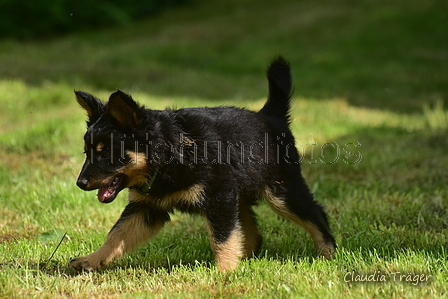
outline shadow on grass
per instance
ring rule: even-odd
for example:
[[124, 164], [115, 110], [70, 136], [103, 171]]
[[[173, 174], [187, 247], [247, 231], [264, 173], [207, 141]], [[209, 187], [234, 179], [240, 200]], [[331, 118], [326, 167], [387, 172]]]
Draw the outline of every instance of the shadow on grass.
[[[304, 165], [305, 172], [309, 183], [316, 186], [315, 197], [323, 203], [327, 210], [340, 247], [350, 251], [360, 250], [364, 253], [376, 250], [383, 256], [393, 257], [407, 250], [425, 252], [429, 255], [442, 257], [446, 252], [445, 245], [448, 240], [448, 209], [447, 194], [448, 175], [446, 149], [448, 145], [448, 133], [446, 129], [433, 130], [425, 129], [410, 131], [401, 128], [379, 127], [359, 130], [352, 134], [337, 138], [340, 145], [357, 139], [361, 145], [358, 150], [362, 153], [362, 160], [357, 164], [350, 165], [345, 163]], [[345, 153], [341, 150], [341, 157]], [[337, 154], [335, 150], [332, 154]]]

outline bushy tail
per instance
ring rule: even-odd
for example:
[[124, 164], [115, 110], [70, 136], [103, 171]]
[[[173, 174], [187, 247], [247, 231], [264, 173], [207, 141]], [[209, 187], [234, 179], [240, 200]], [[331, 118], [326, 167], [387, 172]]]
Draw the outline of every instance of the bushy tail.
[[267, 75], [269, 86], [269, 92], [268, 99], [264, 106], [259, 113], [263, 114], [270, 117], [274, 117], [283, 119], [289, 123], [289, 115], [290, 103], [292, 92], [292, 78], [289, 63], [282, 57], [280, 56], [272, 62], [267, 71]]

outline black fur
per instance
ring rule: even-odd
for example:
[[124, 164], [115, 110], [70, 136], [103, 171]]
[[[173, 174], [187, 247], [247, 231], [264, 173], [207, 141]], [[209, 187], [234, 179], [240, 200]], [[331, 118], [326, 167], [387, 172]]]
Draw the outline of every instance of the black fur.
[[[128, 95], [120, 91], [113, 93], [107, 104], [84, 92], [75, 92], [79, 103], [87, 112], [88, 117], [85, 138], [86, 161], [78, 179], [78, 186], [85, 190], [99, 189], [98, 199], [103, 202], [111, 202], [122, 189], [130, 188], [129, 204], [109, 235], [112, 240], [112, 232], [134, 217], [142, 217], [148, 230], [169, 220], [168, 212], [174, 209], [190, 213], [198, 213], [206, 217], [209, 225], [212, 247], [222, 270], [233, 269], [236, 265], [227, 252], [233, 250], [238, 259], [250, 255], [259, 249], [261, 241], [251, 207], [264, 196], [277, 213], [305, 227], [312, 236], [318, 248], [325, 257], [330, 258], [336, 246], [323, 208], [314, 200], [302, 176], [294, 138], [289, 128], [292, 82], [289, 65], [283, 58], [279, 57], [268, 68], [269, 97], [263, 108], [258, 112], [231, 107], [193, 108], [160, 111], [148, 109], [139, 105]], [[93, 259], [87, 256], [85, 261], [73, 260], [72, 265], [78, 269], [95, 269]], [[147, 241], [138, 239], [137, 244]], [[239, 252], [244, 246], [246, 253]], [[123, 242], [132, 242], [124, 237]], [[100, 265], [108, 264], [102, 260]]]

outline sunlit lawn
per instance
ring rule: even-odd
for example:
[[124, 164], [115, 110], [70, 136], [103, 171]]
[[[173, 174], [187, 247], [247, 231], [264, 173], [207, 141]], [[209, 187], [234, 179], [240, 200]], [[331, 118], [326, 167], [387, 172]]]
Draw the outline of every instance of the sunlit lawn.
[[[126, 27], [80, 33], [44, 41], [0, 41], [0, 297], [113, 297], [209, 298], [213, 297], [282, 298], [448, 298], [448, 191], [448, 115], [447, 108], [448, 48], [445, 3], [440, 1], [393, 3], [387, 1], [347, 3], [281, 0], [277, 1], [217, 1], [167, 12], [155, 18]], [[312, 242], [302, 229], [277, 217], [264, 203], [257, 207], [264, 242], [259, 258], [243, 262], [234, 273], [222, 274], [216, 270], [203, 219], [177, 213], [161, 233], [147, 244], [100, 272], [78, 274], [67, 265], [71, 258], [89, 253], [99, 247], [126, 204], [126, 191], [110, 205], [99, 204], [93, 192], [84, 192], [76, 187], [75, 181], [83, 161], [84, 111], [76, 105], [73, 89], [89, 91], [105, 99], [118, 88], [133, 94], [135, 99], [150, 108], [233, 105], [255, 110], [262, 107], [267, 90], [265, 67], [276, 54], [283, 54], [292, 63], [295, 87], [292, 128], [303, 157], [303, 172], [318, 201], [326, 207], [339, 247], [336, 258], [329, 262], [318, 259]], [[376, 282], [357, 282], [364, 277]]]

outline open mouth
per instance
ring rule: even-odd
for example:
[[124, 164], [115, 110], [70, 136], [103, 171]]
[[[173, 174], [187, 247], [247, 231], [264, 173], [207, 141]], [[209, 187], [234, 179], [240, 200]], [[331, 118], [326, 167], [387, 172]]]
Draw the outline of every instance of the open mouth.
[[113, 201], [121, 190], [123, 189], [122, 185], [124, 177], [125, 176], [117, 176], [112, 179], [111, 179], [109, 183], [99, 188], [98, 191], [97, 196], [99, 201], [103, 203], [109, 203]]

